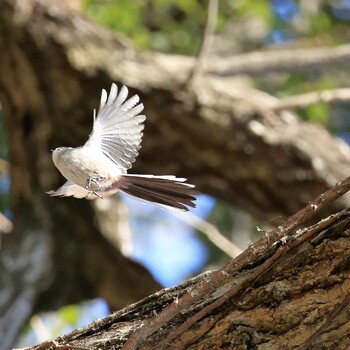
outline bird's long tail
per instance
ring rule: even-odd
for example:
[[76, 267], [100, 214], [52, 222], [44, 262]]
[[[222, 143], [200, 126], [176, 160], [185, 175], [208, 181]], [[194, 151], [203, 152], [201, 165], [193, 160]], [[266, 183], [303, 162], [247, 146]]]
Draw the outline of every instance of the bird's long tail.
[[168, 208], [174, 208], [185, 211], [189, 211], [187, 207], [195, 207], [195, 203], [192, 202], [196, 199], [194, 195], [198, 193], [191, 184], [185, 183], [186, 179], [184, 178], [177, 178], [174, 176], [162, 176], [140, 175], [124, 175], [121, 182], [120, 190], [130, 195], [146, 201], [152, 202]]

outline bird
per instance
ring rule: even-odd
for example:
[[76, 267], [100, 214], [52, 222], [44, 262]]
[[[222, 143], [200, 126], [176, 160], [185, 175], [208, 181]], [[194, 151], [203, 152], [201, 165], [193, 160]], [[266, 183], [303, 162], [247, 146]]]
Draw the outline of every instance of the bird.
[[128, 99], [128, 88], [124, 85], [118, 92], [118, 86], [113, 82], [108, 96], [106, 89], [102, 89], [100, 104], [97, 115], [95, 109], [93, 113], [93, 129], [84, 145], [79, 147], [59, 147], [53, 150], [52, 155], [53, 163], [67, 181], [55, 191], [51, 190], [47, 192], [50, 196], [71, 197], [92, 200], [98, 198], [106, 198], [120, 191], [144, 201], [154, 203], [164, 208], [184, 211], [188, 211], [190, 207], [195, 208], [196, 193], [195, 186], [186, 182], [186, 178], [181, 178], [171, 175], [146, 175], [128, 174], [127, 172], [135, 161], [141, 145], [146, 116], [140, 113], [145, 109], [137, 94]]

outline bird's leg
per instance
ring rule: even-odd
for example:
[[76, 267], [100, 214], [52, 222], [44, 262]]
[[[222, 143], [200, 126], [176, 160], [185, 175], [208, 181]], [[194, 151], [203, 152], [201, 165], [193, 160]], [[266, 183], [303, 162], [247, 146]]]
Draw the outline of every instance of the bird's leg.
[[100, 198], [104, 198], [98, 194], [98, 191], [100, 191], [102, 186], [101, 187], [101, 182], [102, 180], [106, 179], [106, 177], [96, 174], [91, 176], [86, 180], [85, 187], [88, 191], [89, 189], [89, 194], [87, 195], [91, 195], [92, 194]]
[[92, 190], [92, 188], [97, 186], [98, 188], [99, 183], [102, 180], [106, 179], [106, 177], [96, 174], [95, 175], [88, 176], [90, 177], [86, 180], [85, 187], [86, 189], [91, 190]]
[[85, 196], [88, 197], [91, 195], [94, 195], [99, 198], [103, 199], [103, 197], [99, 195], [96, 191], [89, 191], [87, 195]]

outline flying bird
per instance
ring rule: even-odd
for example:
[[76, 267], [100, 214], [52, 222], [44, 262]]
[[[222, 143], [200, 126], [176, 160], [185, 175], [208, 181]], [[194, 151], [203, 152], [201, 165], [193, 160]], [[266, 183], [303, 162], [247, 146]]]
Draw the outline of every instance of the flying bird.
[[138, 155], [141, 144], [146, 116], [141, 113], [145, 107], [138, 101], [140, 96], [136, 95], [128, 99], [128, 89], [124, 85], [118, 93], [117, 85], [113, 83], [108, 96], [106, 90], [102, 89], [100, 105], [97, 115], [94, 109], [93, 129], [86, 143], [82, 146], [74, 148], [70, 147], [57, 147], [52, 154], [53, 162], [60, 172], [68, 181], [55, 191], [46, 192], [52, 196], [83, 198], [91, 199], [108, 197], [119, 191], [135, 197], [139, 199], [157, 204], [168, 209], [174, 208], [185, 211], [190, 207], [195, 207], [194, 200], [194, 195], [199, 193], [194, 189], [194, 185], [186, 183], [186, 179], [168, 175], [159, 176], [127, 174], [127, 170], [131, 168]]

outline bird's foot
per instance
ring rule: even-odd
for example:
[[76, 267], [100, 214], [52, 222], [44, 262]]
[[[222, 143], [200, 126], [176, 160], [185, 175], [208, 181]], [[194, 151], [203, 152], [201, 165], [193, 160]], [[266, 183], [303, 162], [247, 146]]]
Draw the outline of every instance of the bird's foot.
[[[92, 190], [97, 187], [96, 186], [96, 184], [98, 188], [101, 181], [106, 179], [106, 177], [96, 174], [91, 176], [86, 180], [85, 187], [88, 190]], [[94, 192], [93, 190], [92, 192]]]
[[88, 197], [88, 198], [92, 195], [94, 195], [99, 198], [103, 199], [103, 197], [102, 196], [97, 193], [99, 192], [93, 191], [89, 191], [86, 197]]

